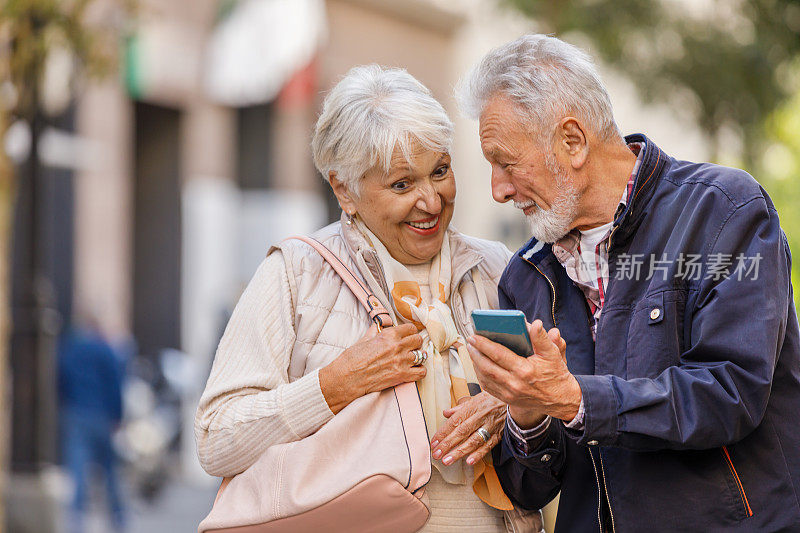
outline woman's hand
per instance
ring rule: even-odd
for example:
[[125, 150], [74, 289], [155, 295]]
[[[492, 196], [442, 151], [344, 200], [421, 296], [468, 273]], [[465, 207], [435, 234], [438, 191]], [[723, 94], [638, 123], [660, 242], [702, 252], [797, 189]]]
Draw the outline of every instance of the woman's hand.
[[[472, 465], [482, 458], [499, 442], [506, 417], [506, 404], [486, 392], [482, 392], [474, 396], [463, 400], [455, 407], [443, 411], [444, 416], [448, 418], [447, 423], [436, 432], [432, 439], [431, 444], [434, 459], [443, 458], [442, 461], [446, 466], [467, 455], [466, 463]], [[492, 435], [486, 443], [476, 431], [482, 427]]]
[[320, 387], [331, 411], [335, 414], [355, 399], [369, 393], [386, 389], [402, 383], [418, 381], [427, 374], [423, 366], [412, 366], [415, 358], [411, 351], [422, 347], [422, 338], [413, 324], [402, 324], [394, 327], [385, 328], [379, 333], [374, 325], [356, 344], [345, 350], [337, 359], [319, 370]]

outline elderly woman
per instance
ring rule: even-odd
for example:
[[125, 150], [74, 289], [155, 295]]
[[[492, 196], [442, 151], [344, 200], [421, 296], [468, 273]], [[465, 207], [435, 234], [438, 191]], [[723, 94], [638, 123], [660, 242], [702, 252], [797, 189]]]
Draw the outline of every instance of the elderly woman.
[[[496, 284], [511, 253], [501, 244], [467, 237], [450, 228], [457, 188], [450, 158], [453, 127], [442, 106], [407, 71], [373, 66], [353, 68], [326, 97], [312, 143], [315, 165], [331, 186], [343, 211], [341, 219], [313, 235], [366, 280], [373, 292], [390, 305], [396, 326], [377, 332], [348, 288], [310, 246], [297, 240], [286, 241], [269, 253], [242, 295], [223, 336], [196, 416], [196, 433], [201, 464], [211, 475], [230, 476], [246, 470], [269, 446], [308, 437], [359, 396], [416, 380], [432, 445], [432, 476], [426, 490], [431, 516], [423, 531], [504, 531], [529, 521], [517, 511], [503, 512], [512, 506], [497, 484], [476, 479], [474, 466], [499, 441], [507, 406], [479, 389], [463, 339], [472, 332], [468, 317], [473, 308], [497, 305]], [[426, 329], [432, 308], [439, 309], [438, 317], [455, 333], [446, 345], [435, 346]], [[419, 348], [429, 356], [422, 366], [412, 352]], [[495, 475], [490, 467], [480, 475]]]

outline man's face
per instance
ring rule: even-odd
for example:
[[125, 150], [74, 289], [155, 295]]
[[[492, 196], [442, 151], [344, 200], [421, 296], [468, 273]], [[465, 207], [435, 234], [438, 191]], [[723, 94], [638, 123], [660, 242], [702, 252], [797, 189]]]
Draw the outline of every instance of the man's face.
[[503, 96], [495, 96], [489, 100], [480, 118], [480, 135], [482, 150], [492, 169], [491, 181], [493, 198], [501, 204], [513, 200], [515, 207], [523, 210], [530, 223], [533, 236], [539, 241], [554, 242], [568, 233], [577, 217], [578, 203], [578, 192], [572, 177], [557, 161], [551, 146], [542, 146], [519, 117], [521, 112], [518, 106]]

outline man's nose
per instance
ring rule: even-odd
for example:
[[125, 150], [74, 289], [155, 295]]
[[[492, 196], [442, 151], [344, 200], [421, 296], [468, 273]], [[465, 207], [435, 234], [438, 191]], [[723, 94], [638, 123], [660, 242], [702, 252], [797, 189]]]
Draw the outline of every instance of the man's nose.
[[417, 208], [422, 211], [433, 214], [438, 214], [442, 208], [442, 200], [432, 183], [427, 183], [420, 187], [419, 197], [416, 203]]
[[505, 203], [512, 199], [516, 192], [514, 187], [510, 180], [507, 172], [498, 165], [492, 165], [491, 183], [492, 195], [495, 201], [499, 203]]

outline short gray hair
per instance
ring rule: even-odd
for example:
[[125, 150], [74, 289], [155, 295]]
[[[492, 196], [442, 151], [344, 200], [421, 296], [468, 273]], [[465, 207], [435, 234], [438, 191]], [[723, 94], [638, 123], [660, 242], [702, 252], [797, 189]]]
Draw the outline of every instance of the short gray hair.
[[320, 115], [317, 121], [311, 146], [315, 165], [326, 181], [331, 171], [355, 194], [359, 194], [361, 178], [368, 170], [379, 165], [386, 171], [390, 169], [391, 158], [395, 148], [399, 148], [408, 160], [412, 142], [416, 140], [427, 149], [449, 153], [452, 147], [453, 125], [442, 106], [425, 86], [403, 69], [372, 65], [353, 67], [325, 97]]
[[506, 96], [528, 115], [526, 120], [543, 143], [548, 138], [548, 134], [560, 119], [570, 114], [581, 120], [598, 135], [607, 140], [622, 137], [614, 119], [610, 98], [590, 56], [582, 50], [554, 37], [538, 34], [528, 34], [492, 50], [460, 81], [456, 90], [456, 97], [463, 113], [472, 119], [478, 119], [489, 99], [497, 95]]

